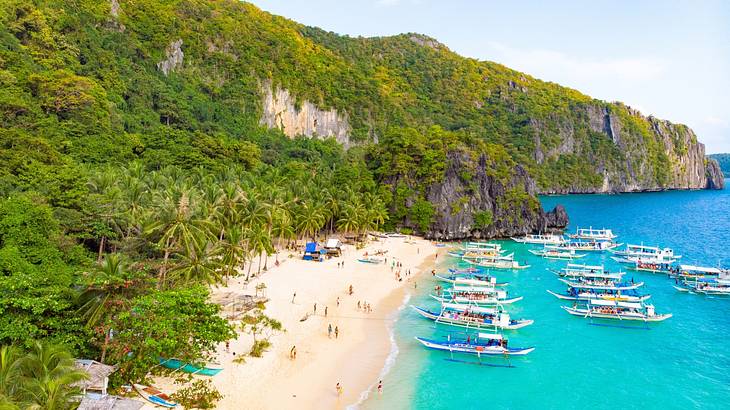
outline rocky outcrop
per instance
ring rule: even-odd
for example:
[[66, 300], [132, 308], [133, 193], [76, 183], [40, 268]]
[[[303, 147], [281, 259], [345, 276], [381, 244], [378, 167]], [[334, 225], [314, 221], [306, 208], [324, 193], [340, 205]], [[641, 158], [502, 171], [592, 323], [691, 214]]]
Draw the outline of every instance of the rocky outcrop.
[[[568, 216], [563, 207], [559, 206], [547, 213], [541, 207], [536, 197], [536, 185], [523, 167], [517, 165], [508, 179], [503, 180], [496, 176], [490, 164], [491, 160], [484, 153], [475, 161], [468, 154], [460, 152], [451, 152], [448, 156], [448, 165], [442, 181], [426, 188], [426, 198], [435, 208], [435, 217], [428, 231], [420, 233], [429, 238], [441, 240], [453, 240], [465, 238], [489, 238], [506, 237], [535, 232], [546, 232], [564, 229], [568, 223]], [[405, 225], [411, 229], [418, 230], [414, 223], [406, 221]], [[464, 173], [467, 169], [470, 176]]]
[[706, 189], [710, 189], [719, 190], [724, 189], [724, 176], [719, 164], [715, 159], [708, 158], [706, 165], [706, 178], [707, 182]]
[[305, 100], [298, 104], [295, 98], [289, 91], [278, 86], [274, 88], [270, 81], [264, 81], [261, 88], [263, 114], [259, 123], [270, 128], [280, 128], [288, 137], [294, 137], [300, 135], [324, 138], [333, 137], [347, 149], [350, 144], [350, 134], [351, 130], [347, 115], [339, 113], [336, 109], [324, 110], [319, 109], [315, 104]]
[[173, 41], [166, 49], [166, 58], [163, 60], [157, 63], [157, 68], [163, 72], [166, 76], [173, 72], [177, 69], [182, 67], [184, 58], [184, 54], [182, 50], [183, 40], [179, 38], [177, 41]]
[[[651, 191], [674, 189], [703, 189], [717, 184], [709, 182], [705, 164], [705, 146], [700, 143], [692, 130], [685, 126], [676, 124], [650, 116], [645, 118], [637, 111], [622, 105], [609, 105], [587, 104], [575, 107], [572, 115], [555, 115], [549, 122], [558, 124], [557, 130], [545, 126], [542, 121], [531, 120], [530, 125], [535, 133], [535, 160], [539, 165], [557, 159], [563, 155], [573, 155], [583, 160], [592, 167], [600, 183], [587, 184], [581, 181], [569, 186], [548, 186], [541, 189], [542, 193], [585, 193]], [[608, 138], [613, 145], [613, 153], [594, 149], [596, 138]], [[542, 141], [557, 132], [559, 143], [548, 149], [543, 146]], [[625, 118], [616, 113], [620, 110], [625, 110], [632, 124], [625, 124]], [[586, 126], [590, 133], [586, 134]]]

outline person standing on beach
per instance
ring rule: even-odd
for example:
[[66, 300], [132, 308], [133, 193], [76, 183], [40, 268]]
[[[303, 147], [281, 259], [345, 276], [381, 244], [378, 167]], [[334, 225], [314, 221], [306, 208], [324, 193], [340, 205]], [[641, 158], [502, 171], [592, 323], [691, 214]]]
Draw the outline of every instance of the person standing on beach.
[[328, 311], [328, 307], [326, 306], [325, 305], [324, 316], [327, 317]]
[[329, 324], [328, 327], [328, 338], [331, 338], [332, 333], [333, 329], [331, 324]]
[[317, 306], [316, 302], [315, 301], [313, 309], [313, 312], [316, 316]]
[[297, 350], [295, 345], [291, 348], [290, 353], [290, 359], [296, 359]]
[[336, 302], [336, 306], [339, 307], [340, 303], [340, 299], [341, 298], [337, 297]]
[[336, 385], [336, 391], [338, 396], [341, 396], [343, 392], [343, 389], [340, 383], [338, 382]]
[[378, 388], [377, 386], [378, 392], [380, 394], [382, 394], [383, 388], [383, 383], [381, 379], [378, 384]]
[[296, 290], [293, 294], [293, 296], [291, 302], [293, 304], [294, 304], [296, 296]]
[[359, 300], [357, 304], [357, 309], [360, 310], [361, 308], [361, 303]]
[[336, 340], [338, 337], [339, 331], [338, 326], [335, 326], [334, 332], [335, 334]]

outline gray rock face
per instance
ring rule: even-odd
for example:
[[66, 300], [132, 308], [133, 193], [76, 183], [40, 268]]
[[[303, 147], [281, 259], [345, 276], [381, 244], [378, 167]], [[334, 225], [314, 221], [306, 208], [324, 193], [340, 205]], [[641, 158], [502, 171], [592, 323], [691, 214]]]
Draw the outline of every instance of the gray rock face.
[[158, 63], [157, 64], [157, 68], [167, 75], [172, 72], [179, 68], [183, 65], [184, 54], [181, 47], [182, 47], [183, 41], [182, 39], [178, 39], [177, 41], [173, 41], [166, 49], [166, 58]]
[[724, 189], [724, 176], [720, 167], [719, 163], [714, 159], [707, 158], [706, 175], [707, 183], [706, 188], [709, 189], [720, 190]]
[[[575, 113], [572, 117], [556, 116], [559, 121], [557, 132], [560, 139], [559, 146], [546, 150], [541, 143], [543, 136], [554, 135], [554, 130], [549, 130], [539, 121], [533, 120], [529, 123], [535, 131], [535, 159], [539, 164], [566, 154], [574, 154], [588, 160], [603, 179], [601, 186], [573, 186], [566, 188], [552, 188], [544, 190], [543, 193], [582, 193], [652, 191], [671, 189], [703, 189], [709, 185], [705, 162], [705, 146], [699, 142], [693, 131], [687, 127], [649, 116], [645, 119], [648, 124], [648, 139], [643, 137], [634, 130], [628, 129], [618, 116], [605, 106], [588, 104], [581, 107], [574, 107]], [[590, 151], [590, 139], [578, 136], [578, 131], [584, 121], [591, 132], [603, 134], [612, 141], [621, 157], [617, 160], [607, 155], [595, 155]], [[659, 184], [652, 161], [657, 161], [664, 165], [668, 165], [668, 176], [665, 184]], [[656, 144], [662, 153], [662, 158], [652, 160], [650, 144]], [[630, 115], [641, 116], [638, 111], [628, 108]]]
[[[562, 205], [546, 214], [535, 197], [536, 191], [535, 183], [521, 166], [516, 166], [508, 180], [504, 181], [493, 175], [489, 158], [483, 153], [476, 161], [476, 167], [473, 160], [467, 153], [453, 152], [448, 155], [448, 166], [442, 181], [426, 188], [426, 199], [432, 203], [436, 212], [435, 220], [427, 232], [419, 232], [429, 238], [444, 240], [453, 240], [465, 238], [485, 238], [506, 237], [535, 232], [546, 232], [564, 229], [568, 223], [568, 217]], [[490, 222], [484, 226], [480, 226], [479, 215], [487, 217]], [[405, 225], [417, 231], [416, 225], [408, 221]], [[470, 169], [471, 175], [465, 180], [465, 169]]]
[[264, 81], [261, 90], [263, 97], [262, 102], [263, 114], [259, 124], [272, 128], [279, 128], [289, 137], [301, 135], [309, 137], [318, 137], [322, 138], [333, 137], [346, 149], [351, 145], [349, 136], [351, 131], [347, 115], [338, 113], [337, 109], [322, 110], [312, 103], [305, 100], [297, 107], [295, 97], [290, 94], [288, 90], [277, 87], [274, 90], [270, 81]]

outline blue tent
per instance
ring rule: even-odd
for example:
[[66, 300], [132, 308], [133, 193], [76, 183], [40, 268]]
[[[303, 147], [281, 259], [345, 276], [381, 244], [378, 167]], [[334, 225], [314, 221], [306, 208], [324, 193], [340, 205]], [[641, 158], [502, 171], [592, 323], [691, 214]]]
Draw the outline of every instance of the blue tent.
[[322, 258], [319, 251], [317, 251], [317, 243], [315, 242], [308, 242], [305, 247], [305, 251], [303, 257], [304, 260], [313, 260], [320, 261], [323, 259]]

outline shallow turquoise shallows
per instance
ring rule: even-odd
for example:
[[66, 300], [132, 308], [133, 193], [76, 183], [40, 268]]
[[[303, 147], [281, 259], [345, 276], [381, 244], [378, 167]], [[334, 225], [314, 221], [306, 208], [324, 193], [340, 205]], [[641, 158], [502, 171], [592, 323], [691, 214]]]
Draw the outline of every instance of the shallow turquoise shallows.
[[[527, 261], [532, 267], [522, 271], [492, 271], [499, 281], [510, 281], [509, 292], [525, 299], [507, 308], [514, 317], [535, 319], [533, 326], [505, 333], [514, 347], [536, 346], [536, 350], [525, 358], [511, 358], [512, 368], [483, 366], [449, 361], [448, 353], [427, 350], [414, 340], [414, 336], [437, 338], [463, 330], [431, 323], [408, 308], [401, 312], [394, 330], [399, 352], [393, 367], [385, 377], [383, 394], [374, 393], [362, 407], [368, 409], [730, 409], [730, 298], [712, 297], [680, 293], [673, 288], [673, 280], [663, 275], [629, 271], [625, 278], [647, 283], [641, 291], [650, 293], [657, 312], [674, 314], [667, 321], [650, 325], [650, 330], [591, 325], [589, 320], [567, 314], [559, 306], [569, 304], [547, 293], [547, 289], [563, 292], [565, 288], [547, 268], [561, 268], [566, 262], [544, 260], [527, 253], [528, 246], [502, 240], [503, 247], [515, 252], [518, 261]], [[545, 209], [559, 203], [565, 205], [571, 219], [570, 229], [580, 226], [612, 228], [619, 242], [672, 247], [685, 264], [730, 267], [730, 190], [634, 194], [541, 197]], [[436, 308], [438, 304], [427, 296], [437, 282], [429, 275], [419, 279], [419, 285], [409, 303]], [[610, 271], [621, 268], [605, 254], [590, 254], [580, 262], [605, 265]], [[446, 257], [439, 267], [439, 272], [454, 264], [456, 260]], [[505, 359], [483, 359], [483, 363], [506, 364]], [[453, 358], [474, 362], [477, 358], [460, 355]]]

